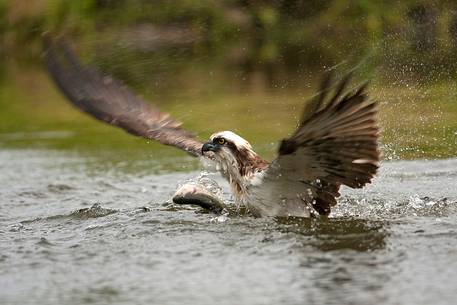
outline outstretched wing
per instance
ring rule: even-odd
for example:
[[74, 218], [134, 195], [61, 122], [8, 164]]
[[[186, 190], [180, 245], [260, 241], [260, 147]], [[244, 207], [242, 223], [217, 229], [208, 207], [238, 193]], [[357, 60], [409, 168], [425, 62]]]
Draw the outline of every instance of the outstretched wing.
[[45, 38], [45, 47], [44, 60], [48, 71], [56, 84], [64, 94], [76, 107], [98, 119], [107, 123], [124, 129], [129, 133], [149, 139], [156, 140], [162, 144], [175, 146], [195, 156], [200, 156], [203, 143], [195, 138], [192, 134], [180, 128], [181, 123], [171, 118], [167, 113], [163, 113], [157, 108], [147, 103], [136, 95], [120, 82], [108, 76], [103, 75], [91, 67], [82, 65], [68, 45], [62, 42], [51, 42], [50, 38]]
[[368, 99], [365, 84], [352, 92], [344, 94], [351, 75], [341, 80], [332, 94], [330, 84], [330, 73], [322, 84], [320, 93], [308, 104], [298, 127], [290, 137], [282, 141], [279, 150], [279, 156], [274, 160], [265, 173], [264, 179], [265, 185], [282, 185], [286, 183], [294, 186], [294, 191], [299, 193], [306, 189], [304, 196], [312, 200], [313, 208], [318, 212], [325, 215], [329, 213], [331, 206], [335, 205], [340, 185], [344, 184], [352, 188], [360, 188], [371, 181], [377, 171], [380, 158], [380, 152], [378, 148], [378, 141], [379, 129], [377, 125], [377, 103]]

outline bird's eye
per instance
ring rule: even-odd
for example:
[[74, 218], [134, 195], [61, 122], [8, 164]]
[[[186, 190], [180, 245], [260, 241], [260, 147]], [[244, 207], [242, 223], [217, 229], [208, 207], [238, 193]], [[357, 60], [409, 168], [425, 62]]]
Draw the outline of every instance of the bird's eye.
[[226, 142], [224, 138], [219, 138], [217, 142], [218, 142], [218, 144], [222, 145], [226, 143], [224, 142]]

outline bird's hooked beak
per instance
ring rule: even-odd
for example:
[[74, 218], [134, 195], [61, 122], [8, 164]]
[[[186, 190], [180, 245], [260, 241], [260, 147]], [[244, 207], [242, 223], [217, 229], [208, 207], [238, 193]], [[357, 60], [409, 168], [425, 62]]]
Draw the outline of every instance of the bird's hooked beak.
[[205, 152], [210, 152], [208, 151], [215, 152], [217, 151], [219, 147], [218, 145], [213, 143], [214, 142], [206, 142], [208, 143], [204, 143], [204, 145], [202, 147], [202, 154], [205, 154]]

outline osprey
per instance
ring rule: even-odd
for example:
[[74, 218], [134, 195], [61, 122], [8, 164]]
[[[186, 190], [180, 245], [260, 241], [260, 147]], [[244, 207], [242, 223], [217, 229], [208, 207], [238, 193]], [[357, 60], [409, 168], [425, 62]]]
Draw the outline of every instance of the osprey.
[[[63, 93], [75, 106], [99, 120], [124, 129], [129, 133], [179, 148], [194, 156], [210, 160], [215, 163], [218, 170], [228, 181], [237, 203], [245, 205], [254, 216], [291, 216], [308, 217], [315, 214], [328, 215], [335, 204], [341, 184], [354, 188], [360, 188], [369, 183], [377, 172], [380, 153], [378, 148], [377, 103], [367, 98], [366, 84], [346, 93], [350, 75], [343, 78], [336, 86], [332, 86], [331, 75], [327, 74], [317, 95], [305, 105], [305, 109], [297, 127], [290, 137], [282, 140], [279, 146], [278, 155], [272, 162], [266, 161], [255, 152], [249, 142], [231, 131], [215, 132], [207, 142], [200, 141], [192, 134], [182, 128], [180, 123], [139, 97], [118, 81], [80, 63], [74, 53], [66, 44], [45, 39], [45, 64], [52, 78]], [[199, 191], [194, 188], [191, 192]]]

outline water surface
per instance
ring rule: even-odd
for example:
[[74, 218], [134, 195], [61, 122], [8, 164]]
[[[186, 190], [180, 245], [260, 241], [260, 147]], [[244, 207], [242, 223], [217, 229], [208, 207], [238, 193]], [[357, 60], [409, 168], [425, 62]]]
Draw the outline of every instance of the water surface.
[[[154, 160], [131, 162], [130, 166], [109, 164], [100, 165], [99, 157], [45, 149], [2, 149], [0, 153], [1, 174], [0, 206], [0, 303], [5, 304], [324, 304], [455, 304], [455, 284], [457, 269], [457, 159], [430, 161], [384, 161], [380, 175], [369, 188], [357, 191], [345, 189], [339, 204], [329, 220], [258, 219], [242, 216], [218, 219], [196, 207], [177, 207], [170, 203], [170, 197], [178, 185], [200, 175], [199, 171], [166, 170]], [[186, 167], [190, 160], [185, 157], [166, 160], [176, 167]], [[218, 177], [209, 174], [224, 187], [224, 198], [230, 201], [226, 186]]]

